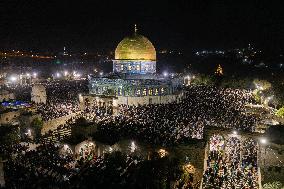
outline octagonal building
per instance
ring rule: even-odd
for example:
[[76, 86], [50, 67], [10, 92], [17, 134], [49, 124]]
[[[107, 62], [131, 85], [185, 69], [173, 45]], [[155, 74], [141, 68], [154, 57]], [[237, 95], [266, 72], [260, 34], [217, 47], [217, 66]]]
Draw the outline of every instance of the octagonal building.
[[182, 94], [180, 90], [182, 85], [180, 78], [164, 76], [156, 73], [156, 50], [152, 43], [145, 37], [137, 33], [137, 30], [135, 26], [135, 33], [124, 38], [117, 46], [115, 50], [115, 56], [113, 62], [113, 72], [111, 73], [97, 76], [93, 75], [89, 75], [89, 94], [83, 98], [86, 98], [90, 99], [88, 101], [96, 104], [103, 99], [108, 99], [107, 103], [119, 105], [121, 104], [126, 105], [135, 105], [169, 103], [181, 98]]
[[115, 60], [113, 60], [113, 72], [115, 73], [134, 74], [149, 74], [156, 73], [156, 51], [152, 43], [145, 37], [135, 32], [133, 35], [125, 37], [118, 45], [115, 51]]

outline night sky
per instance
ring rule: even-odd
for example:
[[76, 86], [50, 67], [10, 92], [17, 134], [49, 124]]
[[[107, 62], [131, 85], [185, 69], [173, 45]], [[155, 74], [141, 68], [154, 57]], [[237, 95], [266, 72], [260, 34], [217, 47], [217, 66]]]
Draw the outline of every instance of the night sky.
[[243, 47], [250, 43], [254, 44], [258, 47], [273, 50], [284, 50], [284, 18], [283, 5], [274, 1], [256, 1], [248, 0], [242, 3], [239, 1], [200, 1], [181, 0], [163, 1], [154, 0], [150, 1], [135, 0], [121, 1], [123, 0], [110, 1], [106, 0], [100, 1], [97, 0], [87, 1], [80, 0], [73, 3], [73, 1], [31, 0], [0, 0], [0, 46], [2, 49], [13, 48], [22, 48], [27, 50], [50, 51], [56, 52], [65, 46], [72, 51], [113, 50], [117, 44], [124, 36], [132, 33], [135, 22], [138, 26], [139, 32], [149, 38], [153, 43], [157, 49], [190, 50], [205, 49], [223, 49], [235, 47]]

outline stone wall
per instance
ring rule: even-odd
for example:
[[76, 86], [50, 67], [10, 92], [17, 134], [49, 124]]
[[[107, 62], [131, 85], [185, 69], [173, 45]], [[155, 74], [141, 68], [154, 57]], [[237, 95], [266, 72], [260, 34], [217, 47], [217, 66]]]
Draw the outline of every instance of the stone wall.
[[165, 104], [170, 103], [172, 102], [181, 100], [183, 96], [183, 93], [176, 95], [154, 96], [150, 96], [134, 97], [128, 97], [118, 96], [118, 98], [117, 103], [119, 104], [132, 105], [136, 106], [140, 105], [157, 104]]
[[66, 121], [73, 117], [74, 117], [81, 113], [82, 112], [78, 112], [76, 113], [70, 114], [66, 116], [64, 116], [54, 119], [48, 121], [44, 121], [43, 123], [43, 127], [41, 133], [44, 134], [50, 130], [51, 130], [51, 131], [56, 129], [59, 125], [62, 125], [66, 123]]
[[263, 186], [266, 183], [272, 183], [270, 182], [280, 181], [284, 186], [284, 145], [280, 145], [272, 143], [270, 143], [266, 145], [259, 145], [260, 149], [259, 150], [260, 159], [259, 162], [261, 170], [261, 180]]
[[20, 117], [20, 112], [18, 109], [17, 111], [13, 111], [7, 112], [0, 114], [0, 125], [5, 124], [9, 124], [13, 123], [13, 122], [18, 120], [19, 115]]
[[43, 103], [45, 104], [47, 99], [46, 90], [46, 88], [42, 85], [36, 85], [32, 87], [31, 97], [31, 101], [37, 103]]
[[0, 102], [4, 101], [5, 100], [11, 100], [15, 99], [15, 97], [13, 93], [6, 92], [2, 92], [1, 94], [0, 92]]

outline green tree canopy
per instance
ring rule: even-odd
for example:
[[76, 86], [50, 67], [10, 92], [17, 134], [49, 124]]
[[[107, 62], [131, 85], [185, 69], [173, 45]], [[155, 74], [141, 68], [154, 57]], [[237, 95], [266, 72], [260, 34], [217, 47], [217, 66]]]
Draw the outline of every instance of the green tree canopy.
[[267, 183], [263, 185], [263, 189], [284, 189], [284, 187], [281, 182], [277, 181], [276, 182], [268, 183]]
[[43, 125], [43, 121], [39, 118], [37, 117], [36, 119], [35, 117], [31, 123], [31, 127], [34, 131], [35, 134], [37, 138], [41, 136], [41, 132]]
[[264, 91], [270, 89], [271, 87], [271, 83], [270, 82], [266, 80], [254, 79], [254, 81], [253, 82], [257, 89]]
[[4, 126], [0, 126], [0, 142], [1, 144], [5, 144], [9, 145], [19, 141], [20, 139], [19, 131], [18, 127], [10, 125], [2, 125]]
[[282, 118], [284, 118], [284, 105], [283, 107], [277, 110], [276, 115]]

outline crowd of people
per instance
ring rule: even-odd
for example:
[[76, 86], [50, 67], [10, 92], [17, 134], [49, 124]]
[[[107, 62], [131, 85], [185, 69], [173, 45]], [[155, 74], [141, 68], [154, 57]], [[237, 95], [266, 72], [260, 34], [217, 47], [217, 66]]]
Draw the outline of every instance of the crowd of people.
[[207, 160], [207, 167], [204, 173], [203, 178], [203, 188], [208, 188], [224, 189], [228, 188], [243, 189], [243, 188], [254, 189], [258, 188], [257, 160], [257, 146], [256, 142], [252, 139], [248, 138], [243, 141], [236, 136], [230, 136], [226, 139], [220, 135], [214, 135], [210, 137], [209, 146], [209, 154]]
[[40, 103], [36, 104], [38, 114], [39, 112], [41, 116], [43, 120], [43, 121], [47, 121], [61, 117], [79, 112], [80, 110], [78, 103], [73, 101], [67, 101], [58, 103], [51, 102], [47, 102], [45, 105], [44, 103]]
[[50, 82], [43, 84], [46, 88], [47, 102], [46, 104], [42, 103], [40, 103], [36, 104], [37, 111], [40, 113], [44, 121], [52, 120], [53, 119], [68, 115], [79, 112], [80, 111], [78, 97], [79, 94], [85, 93], [89, 90], [88, 89], [86, 81], [82, 80], [78, 81], [62, 81]]
[[[204, 127], [219, 127], [253, 132], [259, 120], [256, 116], [247, 113], [245, 105], [254, 102], [251, 92], [246, 90], [217, 88], [212, 86], [189, 86], [184, 92], [184, 96], [180, 101], [167, 104], [152, 104], [141, 106], [132, 106], [120, 105], [118, 115], [112, 115], [112, 107], [99, 107], [95, 104], [87, 104], [84, 110], [79, 109], [78, 95], [88, 92], [88, 86], [86, 81], [57, 81], [44, 83], [47, 94], [47, 104], [39, 103], [34, 105], [44, 121], [55, 119], [67, 115], [73, 115], [66, 123], [59, 126], [55, 131], [47, 133], [42, 137], [41, 143], [35, 150], [29, 150], [27, 146], [18, 144], [11, 147], [0, 146], [0, 154], [11, 154], [5, 166], [5, 171], [8, 187], [17, 188], [28, 188], [31, 184], [42, 182], [44, 186], [46, 180], [52, 181], [51, 183], [55, 185], [64, 183], [73, 174], [87, 161], [94, 160], [93, 165], [98, 173], [107, 166], [102, 157], [98, 158], [92, 153], [85, 154], [81, 151], [79, 160], [72, 155], [62, 156], [58, 154], [59, 146], [49, 143], [46, 139], [51, 137], [55, 141], [62, 141], [66, 135], [59, 134], [63, 130], [69, 130], [78, 118], [83, 117], [89, 121], [94, 122], [98, 129], [98, 133], [103, 135], [110, 139], [129, 138], [155, 145], [172, 146], [183, 143], [193, 139], [203, 139]], [[257, 142], [249, 138], [242, 141], [238, 136], [230, 136], [226, 138], [220, 135], [213, 135], [209, 142], [209, 152], [206, 169], [203, 176], [203, 188], [258, 188], [257, 159]], [[28, 100], [31, 89], [28, 85], [23, 87], [19, 86], [12, 87], [18, 99]], [[130, 163], [126, 163], [126, 168], [135, 161], [129, 160]]]
[[14, 94], [15, 99], [28, 102], [29, 100], [30, 102], [31, 96], [31, 85], [29, 84], [22, 85], [18, 84], [13, 84], [9, 85], [1, 86], [1, 88], [10, 92]]
[[85, 107], [84, 111], [80, 114], [80, 116], [85, 118], [86, 120], [91, 121], [95, 121], [95, 119], [99, 120], [103, 119], [106, 115], [106, 117], [112, 115], [112, 107], [100, 107], [96, 104], [87, 104]]
[[41, 144], [31, 149], [29, 145], [18, 144], [9, 149], [13, 150], [8, 153], [9, 157], [8, 157], [4, 167], [6, 184], [6, 188], [37, 188], [41, 187], [46, 188], [57, 188], [62, 185], [66, 184], [66, 179], [75, 172], [73, 167], [74, 163], [74, 158], [71, 156], [61, 156], [58, 151], [61, 146], [52, 144]]
[[220, 89], [209, 86], [191, 86], [185, 91], [184, 98], [179, 102], [175, 102], [167, 104], [153, 104], [135, 107], [133, 106], [120, 106], [120, 113], [116, 116], [106, 116], [102, 119], [96, 120], [100, 131], [108, 135], [113, 135], [117, 133], [118, 137], [130, 137], [142, 140], [148, 143], [158, 144], [166, 146], [181, 143], [191, 138], [198, 139], [203, 139], [204, 126], [210, 126], [228, 128], [249, 131], [254, 131], [256, 125], [258, 121], [256, 116], [246, 114], [245, 105], [252, 102], [253, 100], [251, 93], [245, 90], [231, 89]]
[[[169, 178], [167, 175], [157, 176], [156, 172], [160, 171], [164, 174], [168, 173], [160, 170], [164, 169], [158, 163], [154, 164], [157, 160], [153, 160], [154, 169], [148, 169], [148, 161], [145, 161], [140, 157], [132, 155], [128, 155], [120, 152], [114, 152], [98, 157], [93, 154], [88, 154], [85, 157], [77, 158], [70, 153], [62, 153], [61, 150], [64, 146], [52, 143], [42, 143], [32, 149], [27, 145], [17, 144], [9, 148], [9, 152], [5, 151], [8, 156], [4, 168], [5, 174], [6, 188], [27, 188], [31, 189], [46, 188], [104, 188], [144, 188], [153, 187], [153, 183], [164, 182], [164, 178]], [[149, 173], [155, 174], [155, 177], [149, 176]], [[147, 182], [140, 182], [146, 178]], [[146, 170], [148, 174], [144, 174]]]
[[36, 104], [36, 109], [41, 115], [43, 120], [46, 121], [68, 115], [73, 115], [78, 114], [90, 121], [95, 121], [101, 131], [106, 134], [118, 135], [118, 137], [127, 137], [139, 139], [148, 143], [159, 144], [166, 146], [181, 143], [191, 139], [203, 139], [204, 126], [211, 126], [250, 131], [254, 131], [258, 121], [257, 117], [246, 113], [245, 105], [253, 102], [253, 98], [251, 92], [246, 90], [217, 88], [212, 86], [190, 86], [185, 90], [183, 99], [179, 102], [175, 102], [167, 104], [153, 104], [137, 107], [120, 105], [119, 114], [115, 116], [110, 115], [112, 112], [111, 108], [99, 108], [93, 105], [86, 106], [85, 110], [80, 110], [78, 99], [78, 94], [86, 93], [88, 89], [86, 81], [57, 81], [55, 82], [48, 82], [44, 84], [46, 88], [47, 98], [47, 104], [42, 103]]

